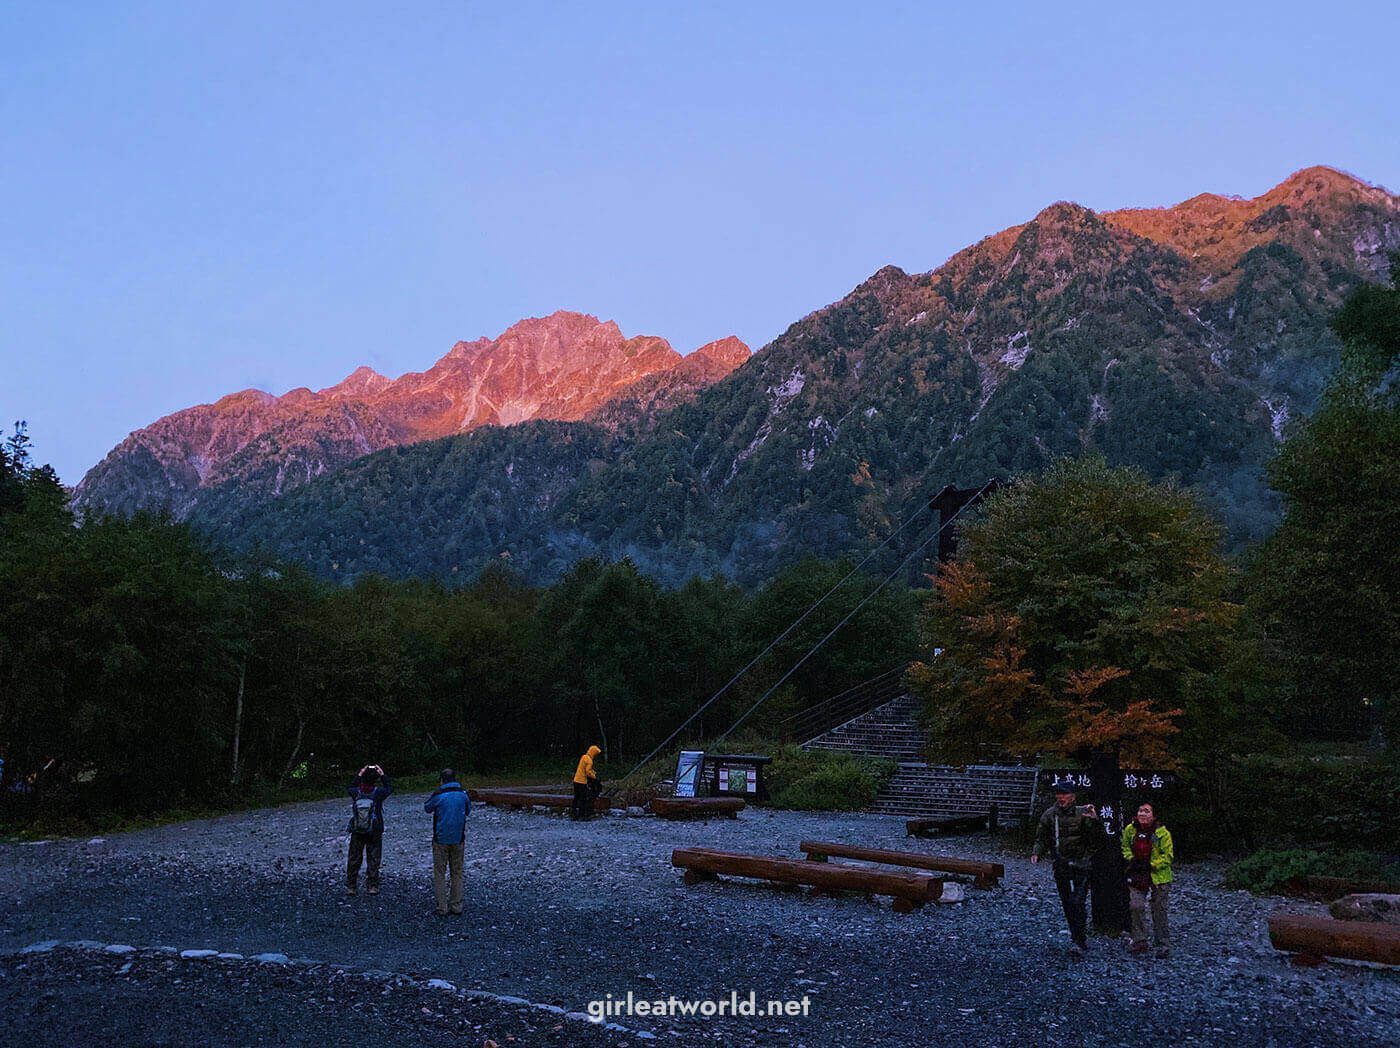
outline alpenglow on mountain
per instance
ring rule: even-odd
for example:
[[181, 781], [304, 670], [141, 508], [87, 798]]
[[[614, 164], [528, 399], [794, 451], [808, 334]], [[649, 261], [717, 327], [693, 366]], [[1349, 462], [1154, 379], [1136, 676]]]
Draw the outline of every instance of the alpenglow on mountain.
[[624, 337], [614, 322], [562, 311], [547, 317], [522, 320], [497, 338], [458, 343], [429, 370], [392, 380], [362, 366], [337, 385], [315, 392], [302, 387], [279, 397], [251, 389], [172, 414], [129, 436], [84, 477], [75, 492], [74, 507], [122, 512], [164, 508], [183, 518], [212, 490], [237, 490], [239, 499], [276, 497], [373, 451], [468, 431], [484, 425], [508, 425], [531, 419], [578, 420], [597, 413], [619, 426], [666, 409], [724, 376], [749, 356], [748, 348], [733, 336], [707, 345], [684, 358], [659, 336]]
[[[960, 252], [935, 271], [912, 275], [888, 265], [839, 301], [800, 320], [732, 373], [678, 406], [633, 403], [606, 427], [585, 419], [490, 428], [368, 455], [277, 499], [238, 483], [210, 489], [191, 519], [233, 547], [261, 541], [339, 579], [370, 572], [458, 576], [504, 558], [537, 581], [555, 577], [581, 556], [622, 557], [672, 582], [714, 570], [753, 583], [796, 556], [862, 554], [884, 539], [933, 491], [1041, 469], [1057, 456], [1090, 452], [1195, 486], [1240, 540], [1267, 532], [1278, 511], [1261, 471], [1289, 420], [1310, 411], [1339, 350], [1326, 322], [1352, 287], [1388, 275], [1387, 252], [1400, 247], [1400, 197], [1329, 168], [1309, 168], [1253, 200], [1203, 194], [1173, 207], [1099, 213], [1064, 202]], [[926, 533], [915, 529], [892, 545], [894, 562], [914, 549]]]

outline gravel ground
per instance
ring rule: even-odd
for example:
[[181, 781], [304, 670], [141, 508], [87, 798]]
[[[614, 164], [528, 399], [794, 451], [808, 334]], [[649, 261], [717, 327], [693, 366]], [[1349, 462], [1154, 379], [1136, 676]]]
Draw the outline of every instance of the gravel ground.
[[[1089, 959], [1073, 963], [1050, 873], [984, 836], [913, 842], [891, 817], [747, 811], [738, 819], [691, 824], [612, 816], [577, 825], [559, 817], [475, 807], [469, 823], [466, 914], [445, 920], [432, 914], [427, 820], [418, 796], [389, 801], [382, 895], [343, 896], [344, 806], [340, 801], [286, 807], [96, 839], [0, 845], [0, 1044], [187, 1044], [193, 1022], [208, 1045], [311, 1044], [369, 1038], [396, 1045], [562, 1044], [943, 1045], [1067, 1045], [1393, 1046], [1400, 1042], [1400, 972], [1343, 964], [1296, 970], [1269, 946], [1264, 924], [1272, 910], [1322, 914], [1318, 905], [1224, 891], [1216, 864], [1181, 864], [1172, 899], [1174, 951], [1170, 961], [1126, 957], [1121, 941], [1092, 940]], [[798, 841], [813, 838], [994, 859], [1007, 864], [1005, 887], [903, 916], [857, 897], [816, 898], [754, 882], [727, 880], [686, 889], [669, 861], [671, 847], [694, 845], [795, 856]], [[615, 1018], [624, 1029], [602, 1029], [570, 1016], [607, 997], [724, 999], [753, 990], [760, 1001], [809, 999], [807, 1017]], [[180, 958], [189, 949], [220, 951], [242, 957]], [[259, 963], [245, 957], [285, 954], [292, 963]], [[70, 943], [23, 954], [32, 943]], [[107, 952], [109, 944], [131, 944], [135, 952]]]

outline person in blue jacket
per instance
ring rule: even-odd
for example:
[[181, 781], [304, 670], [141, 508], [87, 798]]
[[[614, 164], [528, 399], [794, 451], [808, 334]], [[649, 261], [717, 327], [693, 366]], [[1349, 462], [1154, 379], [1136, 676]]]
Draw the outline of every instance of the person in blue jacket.
[[[470, 801], [451, 768], [444, 768], [440, 774], [440, 786], [424, 803], [424, 810], [433, 814], [433, 881], [436, 907], [434, 912], [440, 916], [461, 915], [463, 906], [463, 879], [465, 828], [465, 820], [470, 810]], [[449, 893], [447, 874], [449, 866], [451, 876]]]
[[382, 841], [384, 824], [383, 801], [394, 791], [391, 781], [379, 765], [365, 765], [353, 779], [348, 791], [353, 804], [347, 830], [350, 836], [346, 876], [346, 895], [357, 895], [360, 866], [363, 858], [366, 866], [367, 893], [373, 895], [379, 892]]

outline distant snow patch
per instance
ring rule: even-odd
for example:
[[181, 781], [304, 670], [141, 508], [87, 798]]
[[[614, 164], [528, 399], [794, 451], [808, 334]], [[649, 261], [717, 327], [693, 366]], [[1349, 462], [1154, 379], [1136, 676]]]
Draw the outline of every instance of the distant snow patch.
[[1023, 364], [1031, 349], [1027, 331], [1021, 331], [1008, 338], [1006, 352], [1000, 357], [1000, 361], [1014, 371], [1019, 369]]
[[1270, 413], [1272, 434], [1276, 440], [1281, 440], [1283, 428], [1289, 419], [1289, 408], [1286, 397], [1276, 404], [1267, 398], [1260, 398]]
[[809, 447], [800, 453], [800, 462], [803, 469], [809, 472], [814, 466], [818, 455], [833, 443], [837, 438], [839, 431], [822, 416], [818, 416], [808, 422], [810, 441]]
[[1199, 288], [1200, 292], [1205, 292], [1209, 290], [1214, 286], [1215, 282], [1214, 278], [1208, 274], [1200, 283]]
[[794, 368], [790, 375], [781, 385], [768, 388], [768, 392], [778, 400], [792, 399], [803, 390], [805, 383], [805, 376], [799, 368]]
[[1369, 257], [1377, 253], [1382, 248], [1382, 240], [1376, 229], [1367, 229], [1353, 240], [1353, 247], [1357, 263], [1363, 263], [1369, 260]]

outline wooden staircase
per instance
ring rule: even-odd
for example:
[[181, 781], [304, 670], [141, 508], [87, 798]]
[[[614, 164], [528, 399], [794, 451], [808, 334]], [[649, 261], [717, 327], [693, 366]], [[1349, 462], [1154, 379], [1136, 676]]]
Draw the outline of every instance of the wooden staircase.
[[842, 751], [864, 756], [882, 757], [902, 762], [918, 762], [921, 758], [930, 738], [917, 723], [921, 704], [907, 693], [831, 729], [803, 744], [803, 749]]
[[1028, 818], [1033, 807], [1037, 771], [1035, 767], [988, 765], [959, 768], [925, 763], [924, 756], [930, 737], [920, 724], [921, 703], [906, 691], [891, 700], [828, 729], [802, 743], [804, 749], [848, 752], [857, 755], [897, 760], [898, 772], [884, 787], [870, 808], [872, 812], [910, 817], [939, 818], [985, 815], [992, 804], [996, 804], [1002, 819]]
[[1038, 768], [1032, 767], [987, 765], [958, 768], [920, 763], [902, 763], [897, 773], [878, 795], [870, 810], [877, 813], [919, 818], [951, 818], [986, 815], [991, 805], [996, 803], [1001, 820], [1028, 818], [1032, 813]]

